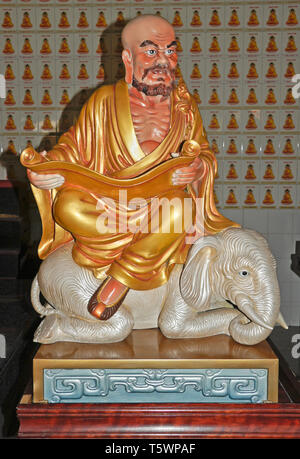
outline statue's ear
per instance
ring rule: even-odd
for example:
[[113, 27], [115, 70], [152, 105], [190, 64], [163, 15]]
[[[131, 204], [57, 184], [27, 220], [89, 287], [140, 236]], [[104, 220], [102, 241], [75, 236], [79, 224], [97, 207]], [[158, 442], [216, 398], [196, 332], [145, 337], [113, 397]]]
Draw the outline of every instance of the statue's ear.
[[198, 310], [205, 310], [208, 305], [212, 292], [210, 269], [212, 260], [216, 257], [217, 251], [216, 247], [204, 246], [189, 259], [182, 272], [180, 283], [181, 294], [186, 303]]
[[125, 79], [126, 83], [131, 84], [133, 79], [133, 63], [132, 54], [130, 50], [128, 49], [124, 49], [122, 52], [122, 58], [125, 68]]

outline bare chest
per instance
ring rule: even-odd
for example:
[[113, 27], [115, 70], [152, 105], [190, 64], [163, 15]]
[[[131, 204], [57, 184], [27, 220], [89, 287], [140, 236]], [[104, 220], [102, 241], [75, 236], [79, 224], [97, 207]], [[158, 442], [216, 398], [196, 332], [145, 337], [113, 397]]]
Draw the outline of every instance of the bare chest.
[[151, 153], [165, 138], [170, 128], [170, 108], [169, 101], [166, 101], [159, 104], [147, 105], [140, 101], [130, 97], [130, 106], [132, 119], [135, 132], [138, 141], [145, 154]]

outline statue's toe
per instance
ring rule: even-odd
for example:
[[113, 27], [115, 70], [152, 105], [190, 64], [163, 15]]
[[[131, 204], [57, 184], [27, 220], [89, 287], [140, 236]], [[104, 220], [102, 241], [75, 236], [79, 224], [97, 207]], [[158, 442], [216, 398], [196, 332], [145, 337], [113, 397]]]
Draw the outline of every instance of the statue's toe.
[[94, 317], [100, 320], [107, 320], [111, 318], [117, 311], [123, 302], [125, 297], [128, 292], [128, 289], [125, 290], [122, 295], [118, 299], [118, 301], [110, 305], [110, 304], [107, 305], [100, 301], [99, 300], [99, 294], [102, 287], [101, 285], [95, 292], [89, 301], [88, 306], [88, 312]]

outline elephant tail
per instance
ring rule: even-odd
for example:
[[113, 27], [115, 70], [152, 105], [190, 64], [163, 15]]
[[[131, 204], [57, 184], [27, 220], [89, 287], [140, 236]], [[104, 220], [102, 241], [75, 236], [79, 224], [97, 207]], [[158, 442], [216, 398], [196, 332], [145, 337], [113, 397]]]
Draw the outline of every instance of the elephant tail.
[[31, 290], [31, 300], [33, 307], [38, 314], [42, 317], [50, 315], [56, 312], [54, 308], [50, 306], [47, 302], [44, 306], [40, 301], [40, 290], [38, 280], [36, 275], [32, 283]]

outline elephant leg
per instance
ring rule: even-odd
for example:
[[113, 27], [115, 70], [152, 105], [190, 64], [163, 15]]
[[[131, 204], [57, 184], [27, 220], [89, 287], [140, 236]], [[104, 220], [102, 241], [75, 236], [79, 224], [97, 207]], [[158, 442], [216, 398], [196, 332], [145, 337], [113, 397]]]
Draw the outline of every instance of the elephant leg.
[[64, 315], [59, 312], [46, 316], [37, 329], [34, 336], [34, 341], [45, 344], [49, 344], [61, 341], [89, 343], [111, 343], [123, 341], [131, 332], [133, 327], [133, 318], [131, 314], [127, 309], [123, 307], [109, 320], [105, 322], [100, 322], [95, 319], [88, 320], [77, 317]]
[[241, 314], [237, 311], [233, 309], [220, 308], [218, 309], [210, 310], [199, 313], [192, 311], [185, 315], [185, 317], [181, 314], [168, 318], [172, 320], [162, 320], [159, 324], [161, 330], [164, 335], [169, 338], [199, 338], [213, 336], [220, 334], [230, 335], [229, 328], [231, 321]]

